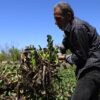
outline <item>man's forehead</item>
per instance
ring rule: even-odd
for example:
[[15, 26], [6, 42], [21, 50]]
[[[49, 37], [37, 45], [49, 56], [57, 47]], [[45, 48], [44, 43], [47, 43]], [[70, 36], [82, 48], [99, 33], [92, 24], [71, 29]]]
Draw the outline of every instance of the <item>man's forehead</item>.
[[61, 15], [61, 9], [59, 7], [55, 7], [54, 11], [54, 15]]

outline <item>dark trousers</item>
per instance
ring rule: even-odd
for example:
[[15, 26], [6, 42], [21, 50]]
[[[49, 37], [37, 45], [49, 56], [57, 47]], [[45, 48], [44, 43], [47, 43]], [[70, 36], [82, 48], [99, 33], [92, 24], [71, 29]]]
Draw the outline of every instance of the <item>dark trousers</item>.
[[77, 84], [74, 92], [72, 96], [72, 99], [70, 100], [100, 100], [99, 98], [100, 90], [100, 71], [98, 70], [92, 70], [88, 72], [83, 75], [77, 82]]

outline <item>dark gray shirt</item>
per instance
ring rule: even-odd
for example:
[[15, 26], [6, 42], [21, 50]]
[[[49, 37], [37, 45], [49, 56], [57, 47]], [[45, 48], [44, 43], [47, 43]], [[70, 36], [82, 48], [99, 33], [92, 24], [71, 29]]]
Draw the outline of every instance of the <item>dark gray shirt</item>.
[[62, 42], [64, 46], [63, 50], [62, 48], [62, 53], [65, 53], [66, 50], [69, 49], [71, 50], [73, 54], [72, 53], [72, 58], [75, 63], [77, 66], [76, 73], [78, 77], [79, 77], [82, 72], [93, 67], [96, 68], [100, 68], [100, 37], [97, 32], [95, 28], [86, 22], [77, 18], [74, 18], [72, 22], [68, 24], [64, 30], [65, 36]]

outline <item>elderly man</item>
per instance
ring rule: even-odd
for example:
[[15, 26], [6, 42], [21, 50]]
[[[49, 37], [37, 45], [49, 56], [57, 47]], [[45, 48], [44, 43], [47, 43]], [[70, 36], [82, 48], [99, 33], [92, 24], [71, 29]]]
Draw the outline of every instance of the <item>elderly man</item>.
[[65, 36], [62, 42], [63, 46], [62, 48], [61, 46], [61, 52], [64, 54], [68, 48], [69, 49], [70, 49], [72, 53], [71, 55], [67, 55], [63, 56], [63, 55], [58, 57], [59, 60], [66, 60], [68, 63], [73, 64], [73, 63], [76, 64], [76, 75], [78, 80], [77, 83], [76, 88], [73, 95], [71, 100], [98, 100], [98, 97], [100, 85], [100, 38], [95, 28], [88, 23], [74, 16], [74, 12], [70, 5], [67, 3], [59, 3], [54, 6], [54, 16], [56, 23], [57, 26], [63, 31], [64, 31]]

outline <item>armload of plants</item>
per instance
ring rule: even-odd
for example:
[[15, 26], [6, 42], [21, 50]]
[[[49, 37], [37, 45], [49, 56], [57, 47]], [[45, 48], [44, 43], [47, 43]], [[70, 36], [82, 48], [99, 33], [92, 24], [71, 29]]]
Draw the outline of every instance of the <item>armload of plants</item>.
[[76, 81], [74, 75], [74, 69], [76, 68], [71, 66], [65, 62], [62, 62], [58, 61], [57, 56], [58, 51], [59, 53], [59, 48], [53, 46], [53, 41], [51, 36], [49, 34], [47, 37], [47, 47], [45, 48], [41, 48], [40, 45], [38, 49], [37, 49], [33, 46], [29, 46], [25, 48], [23, 52], [21, 54], [20, 64], [12, 64], [1, 65], [0, 68], [0, 100], [22, 100], [70, 100], [71, 95], [73, 92], [75, 85]]

